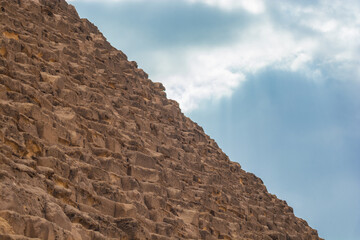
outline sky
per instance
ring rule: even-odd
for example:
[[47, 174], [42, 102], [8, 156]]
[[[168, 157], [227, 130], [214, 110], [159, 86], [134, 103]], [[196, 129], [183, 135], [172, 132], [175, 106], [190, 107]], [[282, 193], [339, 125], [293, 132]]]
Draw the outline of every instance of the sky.
[[202, 126], [207, 134], [214, 138], [231, 160], [239, 162], [244, 170], [254, 173], [262, 179], [270, 192], [287, 201], [297, 216], [305, 219], [310, 226], [318, 230], [320, 237], [331, 240], [358, 240], [360, 235], [360, 40], [360, 2], [356, 0], [305, 0], [301, 1], [281, 0], [273, 1], [255, 0], [73, 0], [68, 2], [74, 5], [82, 18], [87, 18], [95, 24], [113, 46], [122, 51], [148, 73], [151, 80], [164, 83], [168, 97], [179, 102], [183, 112]]

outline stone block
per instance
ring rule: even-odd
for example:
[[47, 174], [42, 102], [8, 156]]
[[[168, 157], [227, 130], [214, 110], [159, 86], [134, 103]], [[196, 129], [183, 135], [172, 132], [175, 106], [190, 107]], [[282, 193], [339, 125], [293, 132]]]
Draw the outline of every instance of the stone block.
[[132, 176], [138, 180], [141, 181], [154, 182], [152, 183], [157, 182], [160, 180], [160, 176], [159, 171], [151, 169], [136, 166], [132, 166], [131, 169], [131, 176]]
[[131, 164], [145, 168], [149, 168], [154, 169], [156, 168], [156, 159], [155, 159], [152, 157], [147, 155], [140, 152], [135, 152], [130, 158], [130, 162]]

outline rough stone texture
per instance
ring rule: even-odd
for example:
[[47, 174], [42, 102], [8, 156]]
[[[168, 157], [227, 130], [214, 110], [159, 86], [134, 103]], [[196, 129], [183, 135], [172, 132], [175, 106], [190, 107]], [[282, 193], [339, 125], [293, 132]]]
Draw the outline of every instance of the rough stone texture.
[[162, 84], [152, 82], [144, 71], [138, 68], [136, 63], [128, 61], [125, 55], [111, 46], [94, 25], [85, 19], [80, 19], [74, 8], [63, 0], [0, 0], [0, 214], [0, 239], [77, 239], [90, 240], [113, 239], [231, 239], [305, 240], [319, 239], [318, 234], [305, 221], [294, 216], [292, 208], [267, 191], [261, 180], [252, 174], [242, 170], [239, 164], [230, 161], [213, 140], [204, 133], [203, 129], [182, 114], [177, 103], [167, 98]]

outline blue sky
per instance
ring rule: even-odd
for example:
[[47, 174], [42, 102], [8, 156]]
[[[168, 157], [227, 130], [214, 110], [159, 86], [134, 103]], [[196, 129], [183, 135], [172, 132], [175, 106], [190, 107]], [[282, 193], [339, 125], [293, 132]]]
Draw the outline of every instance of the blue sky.
[[167, 89], [168, 97], [177, 100], [185, 114], [200, 124], [229, 156], [231, 160], [239, 162], [246, 171], [252, 172], [261, 177], [270, 192], [287, 201], [294, 209], [296, 215], [307, 220], [310, 225], [318, 230], [321, 237], [332, 240], [358, 240], [360, 235], [360, 35], [360, 2], [353, 0], [338, 1], [334, 0], [295, 1], [285, 0], [271, 1], [255, 0], [133, 0], [74, 0], [69, 2], [76, 7], [80, 15], [95, 23], [112, 45], [121, 50], [147, 72], [152, 80], [162, 82]]

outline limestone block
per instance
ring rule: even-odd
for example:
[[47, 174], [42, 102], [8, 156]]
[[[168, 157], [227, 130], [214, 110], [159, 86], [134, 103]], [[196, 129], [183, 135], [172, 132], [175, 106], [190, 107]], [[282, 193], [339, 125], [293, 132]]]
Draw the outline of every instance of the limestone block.
[[60, 95], [61, 98], [65, 101], [73, 105], [77, 105], [78, 103], [78, 94], [74, 91], [70, 89], [62, 89]]
[[133, 177], [129, 176], [123, 176], [125, 177], [121, 177], [121, 186], [123, 190], [127, 191], [131, 190], [140, 188], [139, 187], [139, 184], [137, 180]]
[[105, 138], [106, 148], [113, 152], [117, 153], [121, 153], [122, 146], [121, 145], [115, 138], [108, 136]]
[[7, 89], [4, 85], [0, 84], [0, 99], [3, 100], [7, 100], [8, 96], [7, 98]]
[[156, 182], [157, 182], [160, 180], [160, 176], [159, 171], [145, 168], [136, 166], [133, 166], [131, 167], [132, 171], [131, 175], [137, 179], [141, 181]]
[[186, 224], [192, 224], [196, 226], [200, 225], [199, 224], [199, 213], [197, 211], [186, 209], [184, 209], [180, 212], [178, 212], [179, 216], [179, 218], [183, 220]]
[[147, 207], [149, 210], [154, 209], [164, 209], [166, 205], [166, 200], [161, 197], [157, 196], [153, 194], [151, 194], [147, 193], [149, 194], [144, 194], [144, 202]]
[[0, 234], [15, 234], [12, 228], [5, 219], [4, 219], [0, 217]]
[[51, 125], [46, 123], [43, 125], [38, 127], [39, 131], [39, 133], [40, 137], [47, 141], [50, 145], [54, 145], [58, 143], [58, 137], [56, 129]]
[[130, 163], [134, 165], [143, 167], [144, 168], [148, 168], [155, 169], [156, 167], [156, 159], [155, 159], [150, 156], [144, 154], [140, 152], [135, 152], [130, 158]]
[[45, 217], [47, 220], [56, 224], [62, 228], [67, 230], [70, 231], [71, 231], [71, 222], [70, 220], [65, 214], [60, 206], [52, 202], [47, 202], [45, 209]]
[[116, 218], [121, 217], [135, 217], [137, 212], [136, 208], [133, 204], [117, 203], [115, 205], [114, 217]]

